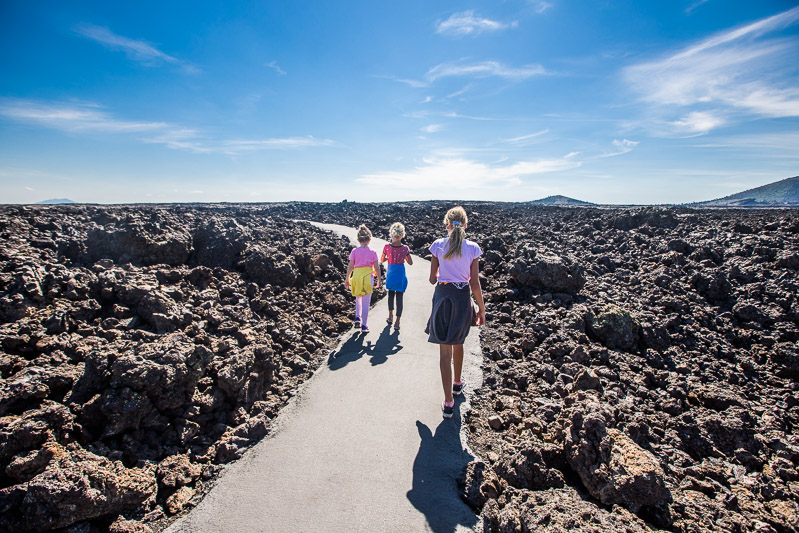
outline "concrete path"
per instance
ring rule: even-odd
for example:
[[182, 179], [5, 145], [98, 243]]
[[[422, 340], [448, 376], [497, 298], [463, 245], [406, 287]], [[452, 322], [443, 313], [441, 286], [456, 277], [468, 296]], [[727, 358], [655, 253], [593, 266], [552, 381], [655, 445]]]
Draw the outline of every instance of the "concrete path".
[[[458, 497], [456, 478], [472, 457], [463, 447], [461, 435], [461, 415], [469, 406], [463, 398], [456, 403], [456, 415], [447, 421], [440, 416], [443, 399], [438, 366], [438, 346], [427, 342], [424, 328], [429, 314], [433, 288], [428, 282], [429, 262], [414, 256], [414, 265], [407, 267], [409, 282], [399, 334], [386, 326], [387, 298], [380, 301], [369, 313], [370, 334], [349, 333], [328, 359], [276, 419], [272, 433], [226, 469], [198, 507], [168, 529], [168, 533], [207, 532], [423, 532], [447, 533], [471, 531], [478, 521], [475, 515]], [[480, 386], [480, 352], [477, 332], [475, 327], [466, 342], [464, 375], [470, 387]], [[341, 226], [316, 224], [354, 239], [357, 230]], [[385, 242], [375, 238], [370, 245], [379, 254]]]

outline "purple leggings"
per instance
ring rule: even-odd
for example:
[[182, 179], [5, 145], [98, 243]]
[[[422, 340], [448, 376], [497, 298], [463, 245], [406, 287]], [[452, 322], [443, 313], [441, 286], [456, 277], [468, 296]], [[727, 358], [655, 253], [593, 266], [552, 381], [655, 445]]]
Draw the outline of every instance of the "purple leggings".
[[367, 322], [369, 309], [371, 297], [371, 294], [367, 294], [362, 296], [356, 297], [355, 308], [355, 316], [356, 320], [360, 320], [362, 327], [367, 327]]

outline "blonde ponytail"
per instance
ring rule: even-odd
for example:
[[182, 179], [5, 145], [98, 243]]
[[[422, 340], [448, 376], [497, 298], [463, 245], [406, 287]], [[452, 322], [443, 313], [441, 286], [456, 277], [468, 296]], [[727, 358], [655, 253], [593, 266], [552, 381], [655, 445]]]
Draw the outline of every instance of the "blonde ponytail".
[[449, 236], [448, 244], [448, 248], [442, 259], [448, 259], [454, 256], [462, 256], [462, 247], [465, 236], [465, 227], [469, 221], [465, 211], [460, 205], [449, 210], [444, 218], [444, 222], [447, 226], [452, 225], [452, 229]]

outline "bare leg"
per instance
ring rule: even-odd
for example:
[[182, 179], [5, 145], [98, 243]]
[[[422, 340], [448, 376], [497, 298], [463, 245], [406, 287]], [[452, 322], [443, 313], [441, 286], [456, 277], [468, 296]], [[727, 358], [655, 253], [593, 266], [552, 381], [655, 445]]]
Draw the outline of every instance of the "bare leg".
[[463, 344], [453, 345], [452, 349], [454, 368], [454, 382], [461, 382], [461, 377], [463, 365], [464, 353]]
[[440, 369], [443, 388], [446, 402], [454, 402], [452, 392], [452, 345], [440, 344]]

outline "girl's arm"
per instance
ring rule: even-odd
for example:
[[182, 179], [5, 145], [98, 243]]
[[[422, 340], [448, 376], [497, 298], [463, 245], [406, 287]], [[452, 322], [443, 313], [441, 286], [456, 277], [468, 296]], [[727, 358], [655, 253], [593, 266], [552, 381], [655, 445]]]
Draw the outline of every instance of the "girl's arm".
[[352, 259], [350, 259], [348, 265], [347, 271], [345, 277], [345, 289], [349, 289], [350, 283], [350, 277], [353, 271], [354, 267], [354, 263]]
[[383, 249], [380, 260], [380, 263], [386, 262], [387, 260], [386, 247], [389, 245], [385, 245]]
[[481, 288], [479, 280], [479, 261], [477, 258], [472, 261], [470, 269], [470, 277], [469, 284], [478, 307], [477, 327], [485, 324], [485, 307]]
[[408, 253], [405, 257], [405, 261], [410, 265], [414, 264], [410, 253]]
[[375, 276], [376, 282], [375, 288], [379, 288], [380, 286], [381, 275], [380, 272], [380, 265], [379, 263], [376, 259], [373, 263], [373, 267], [374, 271], [378, 274]]
[[435, 256], [431, 256], [431, 268], [430, 272], [429, 281], [431, 284], [435, 284], [437, 282], [437, 278], [439, 265], [439, 259]]

